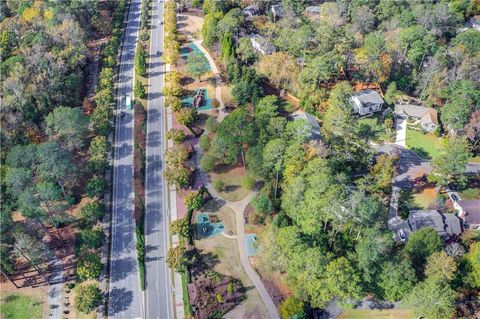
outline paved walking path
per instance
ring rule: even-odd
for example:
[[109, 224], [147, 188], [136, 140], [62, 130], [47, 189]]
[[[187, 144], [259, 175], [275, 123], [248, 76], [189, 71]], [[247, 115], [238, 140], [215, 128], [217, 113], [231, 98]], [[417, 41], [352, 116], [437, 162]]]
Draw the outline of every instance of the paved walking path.
[[[246, 207], [256, 194], [256, 191], [252, 191], [249, 195], [240, 201], [232, 202], [224, 199], [215, 191], [209, 178], [200, 168], [199, 171], [199, 175], [203, 184], [210, 194], [215, 199], [220, 199], [225, 202], [225, 206], [231, 209], [235, 212], [236, 228], [236, 237], [241, 263], [246, 273], [254, 285], [264, 303], [270, 318], [274, 319], [278, 319], [280, 318], [278, 314], [277, 309], [271, 297], [265, 287], [259, 276], [250, 263], [247, 253], [245, 237], [245, 227], [244, 212]], [[194, 146], [196, 156], [196, 163], [199, 168], [200, 160], [203, 152], [202, 151], [198, 144]]]

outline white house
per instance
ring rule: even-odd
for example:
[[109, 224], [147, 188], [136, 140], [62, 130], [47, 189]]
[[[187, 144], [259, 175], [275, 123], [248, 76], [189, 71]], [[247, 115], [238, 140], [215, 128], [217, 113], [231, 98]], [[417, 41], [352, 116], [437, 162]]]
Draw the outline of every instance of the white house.
[[375, 112], [380, 111], [384, 103], [384, 101], [380, 95], [374, 90], [369, 89], [367, 90], [363, 90], [353, 94], [350, 99], [353, 106], [354, 112], [362, 116], [365, 115], [369, 115]]
[[257, 51], [264, 55], [269, 55], [276, 51], [276, 47], [264, 38], [258, 35], [254, 35], [250, 37], [250, 38], [252, 45]]
[[438, 115], [436, 109], [416, 105], [404, 104], [396, 104], [395, 107], [395, 113], [396, 115], [413, 119], [419, 124], [420, 124], [423, 129], [428, 132], [432, 132], [439, 126], [438, 119]]

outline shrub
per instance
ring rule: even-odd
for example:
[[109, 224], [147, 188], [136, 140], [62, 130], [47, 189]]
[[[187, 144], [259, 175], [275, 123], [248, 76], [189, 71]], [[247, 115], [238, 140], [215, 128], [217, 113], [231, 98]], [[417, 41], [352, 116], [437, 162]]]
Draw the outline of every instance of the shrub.
[[234, 286], [233, 282], [230, 282], [227, 286], [227, 292], [228, 294], [232, 294], [234, 291]]
[[134, 90], [134, 94], [136, 98], [141, 98], [141, 99], [145, 98], [146, 94], [145, 89], [142, 83], [137, 79], [135, 81]]
[[186, 218], [182, 218], [174, 221], [170, 224], [170, 230], [173, 235], [177, 234], [180, 236], [185, 237], [185, 238], [189, 236], [190, 228], [189, 222]]
[[80, 280], [97, 279], [100, 274], [102, 267], [101, 260], [100, 262], [100, 257], [93, 253], [89, 253], [79, 260], [77, 267], [77, 278]]
[[303, 301], [292, 296], [288, 296], [282, 303], [279, 307], [279, 313], [282, 319], [300, 318], [305, 318], [304, 306], [304, 302]]
[[88, 284], [90, 285], [86, 285], [78, 287], [76, 295], [74, 302], [76, 309], [81, 312], [87, 314], [91, 312], [97, 308], [101, 304], [102, 300], [102, 296], [101, 291], [98, 287], [93, 284]]
[[87, 184], [86, 187], [86, 191], [87, 195], [91, 198], [100, 198], [104, 195], [106, 190], [107, 184], [104, 178], [98, 176], [94, 176]]
[[81, 214], [82, 216], [87, 222], [94, 223], [99, 220], [102, 219], [105, 213], [105, 206], [99, 201], [94, 201], [84, 205], [81, 210]]
[[180, 144], [184, 142], [186, 138], [186, 135], [184, 131], [180, 129], [171, 129], [171, 130], [167, 132], [167, 138], [172, 140], [175, 145], [176, 145]]
[[180, 98], [175, 96], [166, 96], [165, 99], [165, 107], [169, 107], [171, 108], [173, 112], [175, 112], [179, 111], [182, 107], [182, 103]]
[[217, 122], [216, 118], [212, 116], [209, 116], [206, 121], [205, 123], [205, 127], [208, 131], [212, 132], [216, 132], [217, 129], [219, 124]]
[[260, 193], [254, 197], [251, 203], [252, 207], [254, 208], [256, 212], [259, 212], [265, 214], [270, 213], [272, 210], [272, 203], [268, 195], [264, 193]]
[[219, 292], [216, 296], [216, 299], [218, 303], [223, 303], [224, 301], [223, 295], [220, 293]]
[[243, 188], [247, 190], [253, 190], [253, 189], [255, 185], [255, 180], [252, 176], [248, 175], [244, 175], [246, 176], [242, 177], [242, 181], [241, 183]]
[[198, 209], [203, 205], [203, 201], [204, 201], [202, 192], [200, 191], [196, 191], [198, 192], [189, 192], [185, 197], [185, 205], [186, 205], [188, 209], [194, 209], [192, 210]]
[[215, 158], [207, 153], [202, 156], [202, 158], [200, 164], [201, 169], [207, 172], [213, 170], [213, 169], [215, 166]]
[[188, 259], [186, 255], [186, 248], [180, 245], [175, 247], [170, 248], [167, 254], [167, 258], [166, 261], [169, 267], [175, 270], [180, 271], [184, 270], [188, 264]]
[[213, 99], [211, 104], [213, 108], [218, 108], [220, 105], [219, 101], [217, 99]]
[[84, 245], [90, 248], [99, 248], [101, 245], [104, 238], [104, 234], [102, 230], [98, 228], [96, 229], [85, 229], [80, 232], [79, 237], [79, 238], [81, 245]]
[[199, 144], [203, 151], [207, 151], [210, 147], [211, 143], [209, 136], [205, 133], [201, 135], [199, 140]]
[[225, 184], [222, 180], [218, 179], [213, 182], [213, 188], [218, 192], [222, 191], [225, 186]]

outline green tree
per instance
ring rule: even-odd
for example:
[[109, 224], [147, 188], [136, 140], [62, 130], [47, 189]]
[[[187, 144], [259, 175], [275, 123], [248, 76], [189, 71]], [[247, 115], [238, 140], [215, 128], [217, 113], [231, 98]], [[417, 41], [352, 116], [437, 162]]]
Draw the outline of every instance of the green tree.
[[134, 92], [134, 96], [138, 98], [142, 99], [146, 97], [146, 92], [144, 87], [142, 83], [137, 79], [135, 81]]
[[294, 297], [295, 296], [289, 296], [283, 301], [279, 307], [279, 312], [282, 319], [306, 319], [305, 306], [303, 301]]
[[240, 8], [234, 8], [229, 11], [225, 15], [219, 22], [217, 28], [217, 32], [220, 34], [224, 34], [229, 33], [238, 37], [239, 31], [244, 25], [244, 16]]
[[415, 271], [412, 266], [410, 260], [406, 259], [400, 262], [387, 262], [382, 265], [382, 269], [380, 275], [379, 285], [383, 292], [384, 298], [391, 302], [395, 302], [402, 299], [409, 294], [413, 287], [417, 281]]
[[450, 86], [445, 95], [447, 102], [442, 109], [442, 122], [444, 122], [448, 128], [457, 131], [465, 126], [472, 112], [474, 107], [480, 100], [480, 95], [478, 87], [473, 81], [459, 80], [461, 81], [454, 81]]
[[217, 179], [213, 181], [213, 186], [215, 190], [215, 191], [220, 192], [224, 189], [225, 185], [226, 184], [222, 181], [223, 180]]
[[468, 282], [472, 287], [479, 288], [480, 286], [480, 242], [475, 242], [470, 245], [468, 253], [465, 255], [465, 259], [470, 268], [470, 271], [468, 275]]
[[200, 53], [196, 53], [193, 51], [189, 54], [188, 58], [187, 67], [187, 71], [194, 77], [195, 77], [200, 81], [202, 76], [206, 74], [210, 69], [208, 62], [204, 56]]
[[93, 253], [89, 253], [79, 259], [76, 270], [77, 272], [77, 277], [81, 280], [95, 279], [99, 277], [102, 267], [101, 260], [100, 262], [100, 257]]
[[223, 13], [213, 12], [206, 12], [205, 10], [205, 15], [201, 30], [201, 34], [203, 39], [203, 43], [208, 47], [212, 47], [216, 43], [218, 39], [218, 23], [223, 16]]
[[88, 120], [86, 116], [82, 114], [81, 110], [78, 108], [58, 107], [46, 117], [45, 121], [46, 123], [46, 132], [51, 139], [58, 141], [64, 145], [66, 149], [71, 150], [81, 149], [84, 145], [85, 141], [88, 136]]
[[76, 295], [74, 303], [75, 303], [75, 308], [79, 311], [83, 313], [88, 314], [95, 310], [101, 304], [102, 300], [102, 294], [100, 289], [96, 285], [92, 284], [88, 284], [86, 285], [82, 285], [77, 288]]
[[190, 230], [190, 226], [188, 221], [186, 218], [182, 218], [171, 222], [170, 226], [170, 230], [172, 235], [176, 235], [177, 234], [185, 238], [189, 237]]
[[188, 193], [185, 197], [185, 204], [188, 209], [192, 209], [196, 210], [201, 208], [204, 202], [203, 193], [200, 189], [199, 191], [192, 191]]
[[210, 149], [211, 141], [207, 133], [205, 133], [201, 135], [199, 140], [199, 144], [203, 151], [208, 151], [209, 147]]
[[179, 110], [179, 111], [175, 113], [176, 119], [179, 124], [184, 126], [195, 136], [199, 135], [193, 130], [192, 126], [197, 119], [198, 118], [198, 114], [196, 109], [190, 108], [183, 108]]
[[256, 59], [257, 55], [254, 48], [253, 47], [249, 38], [245, 37], [244, 37], [239, 40], [238, 45], [235, 51], [236, 54], [239, 60], [245, 63], [250, 63]]
[[346, 258], [341, 257], [330, 262], [327, 266], [325, 272], [325, 289], [333, 296], [337, 296], [339, 305], [343, 308], [349, 308], [353, 307], [354, 303], [361, 298], [361, 292], [360, 279], [354, 268]]
[[219, 124], [217, 122], [216, 118], [212, 116], [209, 116], [206, 121], [205, 124], [205, 128], [210, 132], [216, 132], [217, 129]]
[[433, 161], [433, 170], [429, 176], [430, 180], [435, 182], [439, 185], [446, 185], [451, 182], [465, 183], [466, 178], [464, 175], [466, 165], [471, 157], [469, 142], [464, 137], [456, 136], [448, 138], [445, 140], [440, 153]]
[[168, 139], [170, 139], [173, 141], [174, 145], [178, 145], [183, 143], [186, 139], [186, 135], [184, 131], [181, 129], [172, 129], [168, 131], [166, 135]]
[[230, 32], [226, 32], [223, 36], [221, 44], [221, 55], [224, 61], [227, 61], [234, 58], [234, 53], [235, 53], [234, 49], [233, 38]]
[[142, 44], [138, 42], [135, 52], [134, 64], [136, 73], [142, 76], [145, 76], [147, 72], [148, 65], [147, 64], [146, 57], [146, 53], [144, 48]]
[[434, 253], [427, 258], [427, 264], [425, 270], [425, 275], [428, 277], [437, 277], [440, 279], [448, 281], [452, 280], [455, 274], [457, 269], [457, 265], [453, 257], [448, 256], [446, 252], [442, 250], [442, 251]]
[[432, 254], [441, 250], [442, 246], [442, 241], [437, 232], [433, 228], [425, 227], [411, 233], [407, 242], [403, 250], [410, 258], [419, 278], [423, 278], [423, 270], [425, 266], [427, 258]]
[[189, 262], [186, 252], [186, 248], [181, 245], [175, 247], [173, 247], [168, 250], [167, 257], [166, 261], [169, 267], [177, 271], [181, 271], [183, 270], [188, 266]]
[[264, 167], [275, 175], [275, 198], [277, 191], [280, 171], [283, 169], [284, 159], [283, 159], [286, 146], [283, 139], [273, 139], [266, 144], [263, 153]]
[[102, 197], [105, 193], [106, 192], [107, 184], [104, 178], [99, 176], [94, 176], [93, 178], [88, 181], [85, 190], [87, 194], [90, 198], [97, 198], [101, 199]]
[[451, 318], [455, 310], [455, 300], [457, 297], [457, 293], [444, 281], [434, 276], [429, 278], [415, 286], [411, 292], [402, 302], [407, 306], [414, 309], [414, 313], [418, 316], [424, 316], [425, 318], [438, 319], [444, 319]]
[[208, 172], [214, 169], [216, 162], [215, 157], [207, 153], [204, 153], [202, 157], [200, 163], [200, 168], [204, 171]]
[[264, 214], [268, 214], [272, 212], [272, 203], [267, 193], [263, 192], [261, 192], [252, 199], [251, 204], [255, 211]]
[[85, 204], [81, 209], [81, 214], [84, 219], [85, 220], [89, 223], [94, 223], [97, 221], [102, 219], [105, 213], [105, 206], [98, 200], [97, 200]]

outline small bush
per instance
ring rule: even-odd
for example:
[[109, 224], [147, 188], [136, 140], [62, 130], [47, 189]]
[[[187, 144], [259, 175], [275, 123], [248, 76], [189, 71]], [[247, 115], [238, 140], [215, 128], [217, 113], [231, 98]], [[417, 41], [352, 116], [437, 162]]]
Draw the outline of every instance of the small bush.
[[212, 132], [216, 132], [217, 128], [218, 128], [218, 124], [215, 117], [209, 116], [206, 121], [205, 123], [205, 127], [208, 131]]
[[94, 223], [103, 218], [103, 217], [105, 213], [105, 206], [99, 201], [94, 201], [84, 205], [81, 210], [81, 214], [84, 219], [85, 220], [90, 223]]
[[184, 131], [180, 129], [171, 129], [171, 130], [167, 132], [167, 138], [172, 140], [175, 145], [178, 145], [184, 142], [186, 138], [186, 135]]
[[81, 231], [79, 235], [80, 245], [84, 245], [90, 248], [97, 248], [101, 247], [103, 239], [104, 239], [104, 234], [102, 230], [98, 228], [96, 229], [85, 229]]
[[100, 274], [102, 267], [101, 260], [100, 262], [100, 257], [95, 254], [91, 253], [86, 255], [81, 259], [79, 261], [77, 267], [77, 278], [80, 280], [97, 279]]
[[101, 304], [102, 300], [102, 296], [101, 291], [98, 287], [92, 284], [87, 285], [78, 287], [77, 293], [74, 302], [76, 309], [81, 312], [87, 314], [91, 312], [97, 308]]
[[170, 230], [172, 235], [178, 234], [180, 236], [187, 238], [189, 235], [190, 230], [190, 226], [188, 221], [186, 218], [182, 218], [174, 221], [170, 224]]
[[255, 185], [255, 179], [249, 175], [245, 175], [242, 179], [241, 186], [242, 184], [242, 188], [252, 191]]
[[233, 282], [230, 282], [227, 286], [227, 292], [228, 294], [232, 294], [234, 291], [234, 286]]
[[86, 191], [87, 195], [91, 198], [101, 198], [105, 194], [107, 186], [105, 179], [99, 176], [95, 176], [87, 183], [86, 187]]
[[221, 180], [218, 179], [213, 182], [213, 188], [218, 192], [222, 191], [225, 186], [225, 183]]
[[256, 210], [255, 211], [263, 214], [267, 214], [271, 212], [272, 210], [272, 203], [268, 195], [264, 193], [260, 193], [254, 197], [251, 203], [252, 207]]
[[134, 94], [136, 98], [141, 98], [141, 99], [145, 98], [146, 94], [145, 88], [144, 87], [142, 83], [137, 79], [135, 81], [134, 90]]
[[218, 303], [223, 303], [224, 301], [223, 295], [220, 293], [219, 292], [216, 296], [216, 298]]
[[185, 205], [186, 205], [188, 209], [194, 209], [192, 210], [199, 209], [203, 204], [203, 194], [199, 191], [195, 192], [189, 192], [185, 197]]
[[209, 147], [210, 149], [211, 143], [210, 139], [207, 134], [208, 133], [205, 133], [201, 135], [199, 139], [199, 144], [203, 151], [208, 151]]
[[212, 171], [215, 166], [215, 158], [212, 156], [208, 154], [204, 154], [201, 160], [200, 165], [201, 169], [207, 172]]

